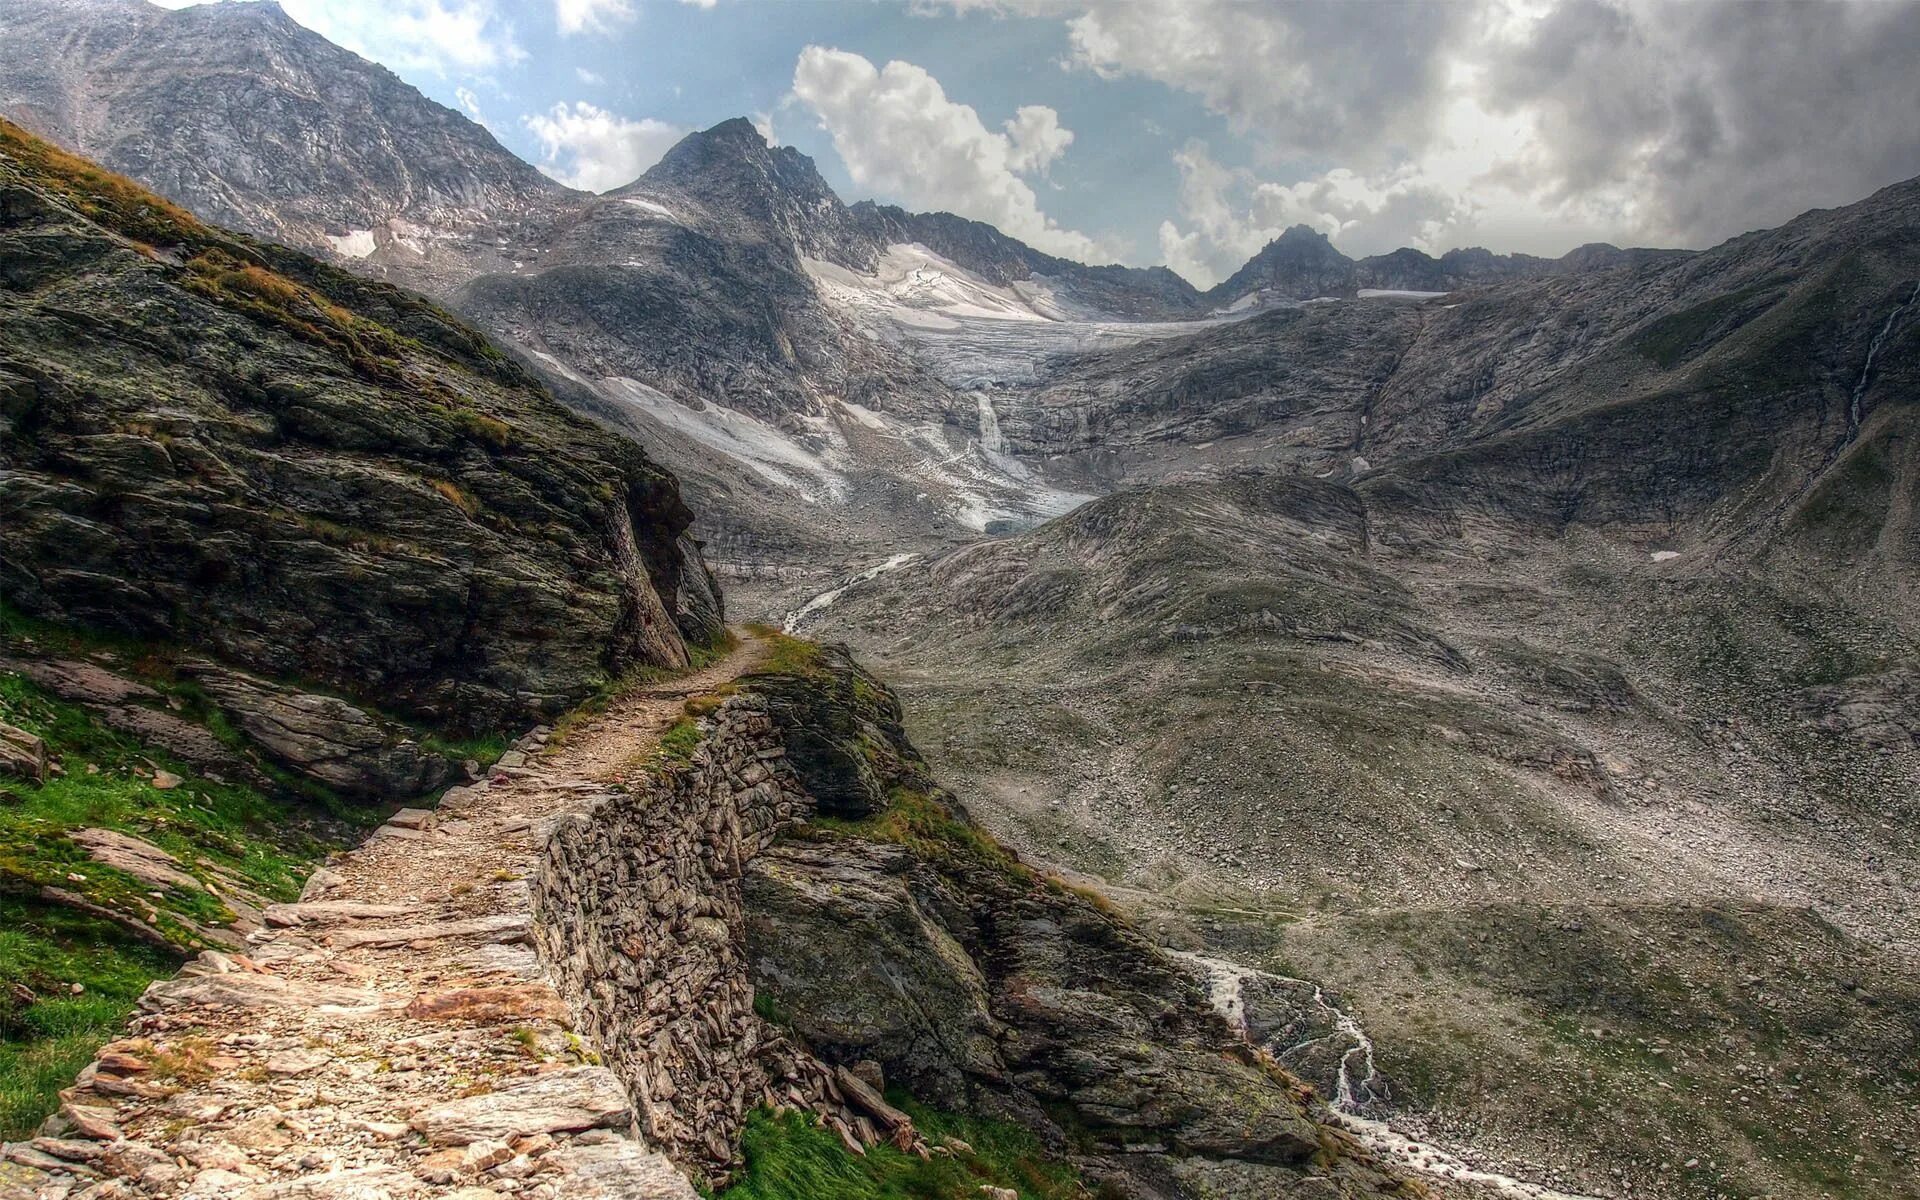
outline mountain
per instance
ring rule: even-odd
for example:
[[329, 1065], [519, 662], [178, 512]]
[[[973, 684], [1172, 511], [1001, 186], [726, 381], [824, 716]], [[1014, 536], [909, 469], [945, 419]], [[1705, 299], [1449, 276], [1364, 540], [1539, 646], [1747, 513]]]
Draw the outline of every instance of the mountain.
[[1920, 179], [1693, 255], [1475, 288], [1442, 302], [1309, 304], [1080, 358], [998, 412], [1004, 444], [1063, 469], [1136, 482], [1037, 529], [892, 566], [795, 612], [795, 628], [852, 642], [906, 689], [928, 755], [998, 834], [1097, 880], [1173, 943], [1265, 974], [1232, 976], [1270, 1050], [1304, 1069], [1325, 1059], [1314, 983], [1329, 992], [1381, 1074], [1360, 1091], [1430, 1115], [1428, 1136], [1537, 1164], [1579, 1194], [1606, 1194], [1612, 1177], [1657, 1195], [1914, 1196], [1899, 1153], [1853, 1153], [1914, 1139], [1912, 1079], [1885, 1105], [1881, 1064], [1920, 1033], [1913, 880], [1920, 877], [1920, 725], [1911, 718], [1919, 660]]
[[708, 589], [697, 551], [681, 537], [691, 519], [674, 481], [637, 447], [575, 416], [477, 333], [418, 297], [216, 228], [7, 124], [0, 126], [0, 235], [5, 251], [0, 350], [8, 518], [0, 542], [8, 605], [32, 615], [178, 644], [250, 672], [342, 690], [432, 725], [470, 732], [556, 713], [628, 667], [685, 663], [686, 639], [712, 636], [715, 617], [689, 604]]
[[509, 153], [481, 125], [426, 99], [392, 74], [291, 21], [271, 0], [196, 5], [172, 11], [134, 0], [9, 0], [0, 6], [0, 35], [9, 49], [0, 74], [0, 111], [35, 132], [133, 177], [205, 219], [313, 251], [329, 249], [350, 260], [395, 242], [419, 257], [445, 253], [496, 260], [496, 233], [566, 197], [567, 191]]
[[1294, 225], [1266, 245], [1230, 277], [1205, 294], [1213, 307], [1226, 308], [1257, 294], [1300, 301], [1329, 296], [1352, 296], [1359, 290], [1446, 292], [1481, 284], [1598, 271], [1676, 261], [1691, 253], [1679, 250], [1621, 249], [1600, 242], [1584, 245], [1555, 260], [1522, 254], [1500, 255], [1479, 247], [1449, 250], [1438, 258], [1408, 247], [1354, 261], [1334, 248], [1326, 235], [1306, 225]]
[[[1259, 1145], [1208, 1168], [1182, 1139], [1216, 1136], [1186, 1072], [1221, 1027], [1193, 1018], [1198, 998], [1333, 1100], [1342, 1130], [1303, 1162], [1349, 1168], [1380, 1153], [1450, 1178], [1441, 1149], [1572, 1195], [1911, 1197], [1919, 1034], [1920, 724], [1920, 466], [1920, 182], [1695, 253], [1588, 246], [1555, 261], [1475, 249], [1349, 259], [1313, 230], [1293, 228], [1207, 294], [1166, 273], [1065, 263], [963, 218], [841, 202], [804, 157], [734, 120], [692, 135], [643, 177], [602, 197], [566, 192], [488, 156], [499, 147], [389, 77], [249, 7], [185, 20], [136, 6], [0, 0], [31, 53], [0, 61], [0, 98], [88, 138], [95, 93], [119, 98], [118, 122], [193, 155], [133, 158], [143, 174], [194, 173], [203, 205], [246, 203], [357, 274], [213, 230], [35, 149], [4, 271], [7, 441], [9, 605], [186, 645], [184, 677], [141, 676], [192, 711], [251, 713], [257, 768], [326, 770], [355, 794], [407, 792], [453, 769], [445, 736], [553, 712], [621, 669], [677, 661], [718, 619], [700, 540], [741, 608], [853, 644], [910, 696], [902, 717], [864, 680], [804, 735], [829, 770], [814, 792], [877, 792], [817, 841], [769, 854], [742, 883], [761, 907], [743, 942], [704, 910], [688, 923], [716, 952], [743, 944], [815, 1044], [1089, 1150], [1151, 1169], [1162, 1192], [1274, 1193]], [[285, 118], [240, 137], [222, 106], [170, 104], [223, 61], [256, 108]], [[218, 147], [275, 138], [341, 145], [348, 179], [289, 152], [283, 177]], [[274, 728], [337, 701], [340, 756]], [[431, 188], [362, 158], [405, 134], [396, 164], [464, 163]], [[579, 858], [624, 887], [628, 860], [588, 824]], [[291, 108], [272, 89], [330, 86], [336, 72], [354, 104]], [[975, 856], [1005, 866], [969, 813], [1036, 867], [974, 879]], [[1137, 938], [1177, 951], [1175, 967], [1106, 957]], [[504, 355], [435, 305], [367, 277], [421, 287], [499, 341]], [[629, 981], [647, 941], [596, 951]], [[903, 775], [905, 720], [931, 764]], [[1270, 1114], [1296, 1108], [1253, 1086], [1235, 1095]], [[1339, 1194], [1342, 1183], [1284, 1178], [1292, 1194]], [[1180, 1077], [1163, 1112], [1139, 1080]], [[217, 48], [177, 32], [222, 24]]]

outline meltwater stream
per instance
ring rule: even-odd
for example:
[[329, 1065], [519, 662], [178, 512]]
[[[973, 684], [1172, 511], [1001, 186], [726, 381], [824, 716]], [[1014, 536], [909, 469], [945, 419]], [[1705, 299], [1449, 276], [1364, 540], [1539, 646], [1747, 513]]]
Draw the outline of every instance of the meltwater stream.
[[1861, 372], [1852, 391], [1849, 412], [1849, 435], [1857, 434], [1862, 418], [1862, 402], [1870, 382], [1874, 363], [1885, 341], [1903, 312], [1920, 299], [1920, 283], [1916, 283], [1908, 299], [1893, 309], [1870, 344]]
[[[1244, 985], [1261, 975], [1312, 989], [1312, 1002], [1335, 1031], [1354, 1043], [1341, 1057], [1331, 1108], [1337, 1122], [1383, 1160], [1420, 1175], [1482, 1186], [1515, 1200], [1597, 1200], [1590, 1196], [1565, 1192], [1476, 1167], [1445, 1151], [1395, 1130], [1388, 1122], [1364, 1115], [1387, 1097], [1384, 1082], [1376, 1068], [1373, 1043], [1355, 1018], [1327, 1000], [1318, 984], [1268, 974], [1226, 960], [1188, 952], [1169, 951], [1205, 972], [1212, 1006], [1242, 1035], [1250, 1037]], [[1282, 1047], [1262, 1047], [1276, 1052]]]

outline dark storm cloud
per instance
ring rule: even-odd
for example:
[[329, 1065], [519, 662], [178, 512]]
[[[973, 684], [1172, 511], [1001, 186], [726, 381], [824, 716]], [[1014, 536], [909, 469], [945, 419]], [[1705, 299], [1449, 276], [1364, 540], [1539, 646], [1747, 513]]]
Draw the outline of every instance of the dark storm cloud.
[[1535, 156], [1509, 177], [1554, 200], [1575, 202], [1607, 189], [1629, 193], [1637, 204], [1630, 222], [1648, 236], [1698, 245], [1784, 219], [1805, 208], [1847, 203], [1891, 182], [1920, 174], [1920, 5], [1748, 2], [1609, 4], [1596, 0], [1567, 0], [1535, 25], [1520, 41], [1486, 47], [1485, 98], [1491, 109], [1530, 115], [1541, 135]]

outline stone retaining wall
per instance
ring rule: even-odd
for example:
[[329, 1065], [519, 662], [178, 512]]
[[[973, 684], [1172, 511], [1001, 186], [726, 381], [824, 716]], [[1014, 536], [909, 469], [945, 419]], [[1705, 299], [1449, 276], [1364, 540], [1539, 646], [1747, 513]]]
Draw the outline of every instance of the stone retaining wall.
[[552, 828], [533, 887], [536, 944], [554, 981], [574, 1009], [575, 1025], [627, 1086], [645, 1139], [716, 1183], [735, 1161], [744, 1114], [762, 1102], [831, 1107], [834, 1089], [826, 1074], [755, 1014], [744, 949], [741, 880], [745, 864], [814, 807], [786, 759], [782, 738], [761, 697], [739, 694], [703, 720], [705, 736], [688, 763], [663, 770], [648, 784], [559, 819]]

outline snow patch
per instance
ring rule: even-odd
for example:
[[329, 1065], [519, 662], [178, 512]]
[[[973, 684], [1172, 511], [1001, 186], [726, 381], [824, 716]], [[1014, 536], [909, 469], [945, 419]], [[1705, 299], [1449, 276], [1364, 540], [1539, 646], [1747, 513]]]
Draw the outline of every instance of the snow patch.
[[1680, 552], [1669, 550], [1660, 550], [1651, 552], [1649, 557], [1654, 562], [1665, 562], [1680, 557]]
[[343, 236], [325, 235], [335, 253], [345, 258], [360, 259], [373, 254], [378, 247], [372, 230], [351, 230]]
[[656, 389], [628, 377], [615, 376], [604, 379], [600, 391], [633, 406], [657, 422], [742, 463], [776, 485], [793, 490], [809, 503], [845, 500], [849, 489], [837, 457], [811, 449], [773, 426], [749, 414], [710, 401], [698, 411], [671, 398]]
[[1363, 299], [1431, 299], [1451, 294], [1444, 291], [1425, 291], [1401, 289], [1375, 289], [1363, 288], [1357, 290], [1357, 297]]
[[623, 202], [636, 208], [654, 215], [660, 216], [679, 224], [686, 224], [680, 215], [670, 208], [654, 201], [633, 197], [623, 197]]
[[890, 428], [889, 423], [881, 414], [856, 403], [841, 400], [841, 407], [861, 425], [867, 428], [877, 430], [886, 430]]
[[835, 587], [814, 597], [788, 615], [783, 622], [783, 630], [788, 633], [796, 632], [800, 624], [807, 616], [824, 609], [837, 601], [848, 589], [859, 583], [866, 582], [916, 559], [919, 554], [910, 552], [896, 554], [880, 563], [868, 568]]
[[844, 308], [871, 313], [877, 310], [896, 319], [933, 328], [948, 328], [939, 324], [925, 325], [928, 313], [943, 317], [1032, 322], [1058, 320], [1063, 316], [1046, 288], [1034, 289], [1025, 294], [1015, 288], [992, 284], [919, 244], [892, 244], [879, 260], [873, 274], [863, 274], [827, 261], [808, 258], [802, 264], [825, 300]]

